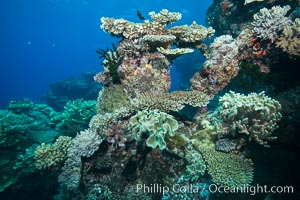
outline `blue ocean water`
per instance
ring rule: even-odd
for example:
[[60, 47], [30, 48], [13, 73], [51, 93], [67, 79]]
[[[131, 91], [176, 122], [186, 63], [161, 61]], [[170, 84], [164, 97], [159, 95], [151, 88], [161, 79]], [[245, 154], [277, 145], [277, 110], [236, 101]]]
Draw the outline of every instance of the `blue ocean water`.
[[85, 72], [98, 72], [101, 66], [95, 50], [99, 48], [105, 48], [119, 40], [111, 37], [99, 28], [100, 22], [100, 18], [104, 16], [118, 18], [125, 18], [131, 21], [139, 22], [136, 12], [139, 9], [146, 18], [150, 11], [159, 11], [163, 8], [176, 12], [181, 12], [183, 16], [179, 23], [180, 25], [196, 21], [200, 24], [205, 24], [205, 18], [206, 10], [213, 0], [203, 0], [200, 2], [196, 0], [185, 1], [181, 0], [130, 0], [126, 1], [116, 0], [105, 1], [93, 0], [4, 0], [0, 2], [0, 42], [1, 46], [0, 53], [0, 107], [4, 107], [12, 99], [19, 99], [28, 98], [34, 100], [38, 100], [47, 90], [50, 84], [73, 75], [77, 76]]

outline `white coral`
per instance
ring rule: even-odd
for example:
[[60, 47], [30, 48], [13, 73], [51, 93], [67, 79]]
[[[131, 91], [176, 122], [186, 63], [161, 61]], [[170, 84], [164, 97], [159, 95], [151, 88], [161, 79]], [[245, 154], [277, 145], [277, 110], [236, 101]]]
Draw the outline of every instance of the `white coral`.
[[277, 39], [280, 33], [284, 28], [290, 24], [290, 21], [288, 17], [285, 17], [287, 13], [291, 8], [288, 4], [287, 6], [282, 7], [278, 6], [274, 6], [270, 9], [264, 8], [260, 9], [260, 12], [257, 13], [253, 16], [254, 20], [252, 23], [253, 27], [253, 33], [259, 38], [266, 40], [270, 39], [273, 42]]

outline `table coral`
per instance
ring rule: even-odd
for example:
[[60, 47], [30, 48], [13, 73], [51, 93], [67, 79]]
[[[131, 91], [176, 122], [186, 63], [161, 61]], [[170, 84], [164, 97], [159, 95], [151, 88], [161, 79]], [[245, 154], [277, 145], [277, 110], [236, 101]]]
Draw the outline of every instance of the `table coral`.
[[153, 110], [157, 109], [164, 112], [177, 111], [181, 110], [186, 105], [190, 105], [196, 107], [204, 107], [208, 104], [209, 98], [207, 95], [197, 91], [178, 91], [170, 93], [157, 93], [153, 91], [151, 92], [138, 94], [136, 98], [133, 99], [133, 105], [135, 109], [140, 110]]
[[206, 147], [202, 147], [201, 144], [194, 144], [195, 148], [203, 155], [204, 159], [207, 164], [208, 172], [212, 177], [212, 181], [221, 186], [230, 187], [230, 188], [241, 187], [249, 186], [253, 179], [253, 162], [249, 159], [244, 158], [242, 155], [227, 153], [219, 152], [212, 149]]

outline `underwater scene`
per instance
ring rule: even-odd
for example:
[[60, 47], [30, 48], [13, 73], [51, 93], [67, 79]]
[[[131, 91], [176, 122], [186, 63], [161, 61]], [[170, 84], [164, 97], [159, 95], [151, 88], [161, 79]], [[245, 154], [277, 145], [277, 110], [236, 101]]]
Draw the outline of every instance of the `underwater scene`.
[[300, 0], [112, 0], [108, 1], [88, 0], [1, 0], [0, 5], [0, 41], [2, 45], [0, 56], [0, 200], [9, 200], [295, 200], [300, 199], [300, 47]]

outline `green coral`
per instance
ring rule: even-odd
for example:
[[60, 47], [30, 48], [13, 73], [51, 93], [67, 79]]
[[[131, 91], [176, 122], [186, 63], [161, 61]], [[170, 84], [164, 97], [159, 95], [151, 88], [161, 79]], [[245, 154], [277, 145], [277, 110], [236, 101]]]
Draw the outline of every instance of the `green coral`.
[[197, 150], [202, 154], [207, 164], [208, 172], [212, 176], [212, 181], [221, 186], [224, 186], [232, 188], [235, 187], [241, 187], [245, 186], [250, 185], [253, 179], [253, 162], [249, 159], [247, 159], [242, 156], [237, 154], [218, 152], [213, 149], [205, 147], [198, 143], [194, 145]]
[[37, 148], [35, 152], [36, 166], [39, 169], [48, 169], [56, 166], [62, 162], [67, 159], [68, 150], [72, 144], [72, 140], [71, 137], [64, 136], [60, 136], [56, 141], [54, 144], [47, 144], [43, 143], [38, 147]]
[[24, 153], [25, 154], [19, 154], [17, 158], [17, 161], [14, 166], [13, 169], [17, 171], [21, 175], [27, 175], [33, 173], [38, 170], [37, 169], [35, 163], [35, 153], [36, 149], [38, 146], [37, 144], [33, 144], [33, 145], [26, 149]]
[[54, 114], [51, 119], [52, 123], [57, 124], [56, 127], [58, 130], [64, 133], [64, 135], [69, 134], [73, 134], [87, 128], [89, 123], [91, 119], [96, 113], [96, 101], [92, 100], [86, 101], [82, 99], [78, 99], [73, 101], [68, 101], [64, 107], [64, 111], [61, 113]]
[[143, 133], [148, 137], [145, 144], [149, 147], [155, 148], [158, 146], [160, 150], [166, 149], [167, 144], [165, 140], [167, 136], [174, 136], [175, 132], [178, 128], [178, 123], [173, 116], [166, 114], [168, 113], [161, 112], [157, 110], [152, 110], [148, 111], [144, 110], [137, 113], [137, 114], [130, 118], [129, 122], [129, 126], [132, 132], [132, 134], [136, 140], [140, 140]]
[[28, 116], [22, 113], [20, 114], [16, 114], [10, 111], [6, 110], [0, 110], [0, 122], [1, 126], [0, 137], [0, 147], [8, 147], [13, 146], [19, 143], [19, 142], [22, 138], [19, 136], [23, 135], [31, 130], [36, 127], [36, 123], [37, 123], [34, 118]]
[[186, 159], [189, 163], [186, 167], [184, 178], [186, 178], [192, 181], [197, 181], [202, 174], [203, 176], [206, 170], [206, 165], [204, 160], [203, 159], [201, 154], [197, 151], [193, 149], [193, 150], [188, 151], [186, 155]]
[[212, 118], [208, 115], [207, 115], [205, 119], [201, 120], [197, 128], [198, 130], [193, 134], [192, 141], [199, 141], [204, 145], [207, 147], [209, 147], [214, 148], [215, 144], [214, 143], [216, 140], [218, 136], [218, 135], [222, 129], [216, 119]]
[[25, 100], [14, 100], [10, 101], [9, 105], [8, 106], [8, 110], [10, 110], [15, 113], [17, 114], [22, 113], [28, 112], [28, 111], [34, 107], [34, 103], [28, 99], [23, 99]]

